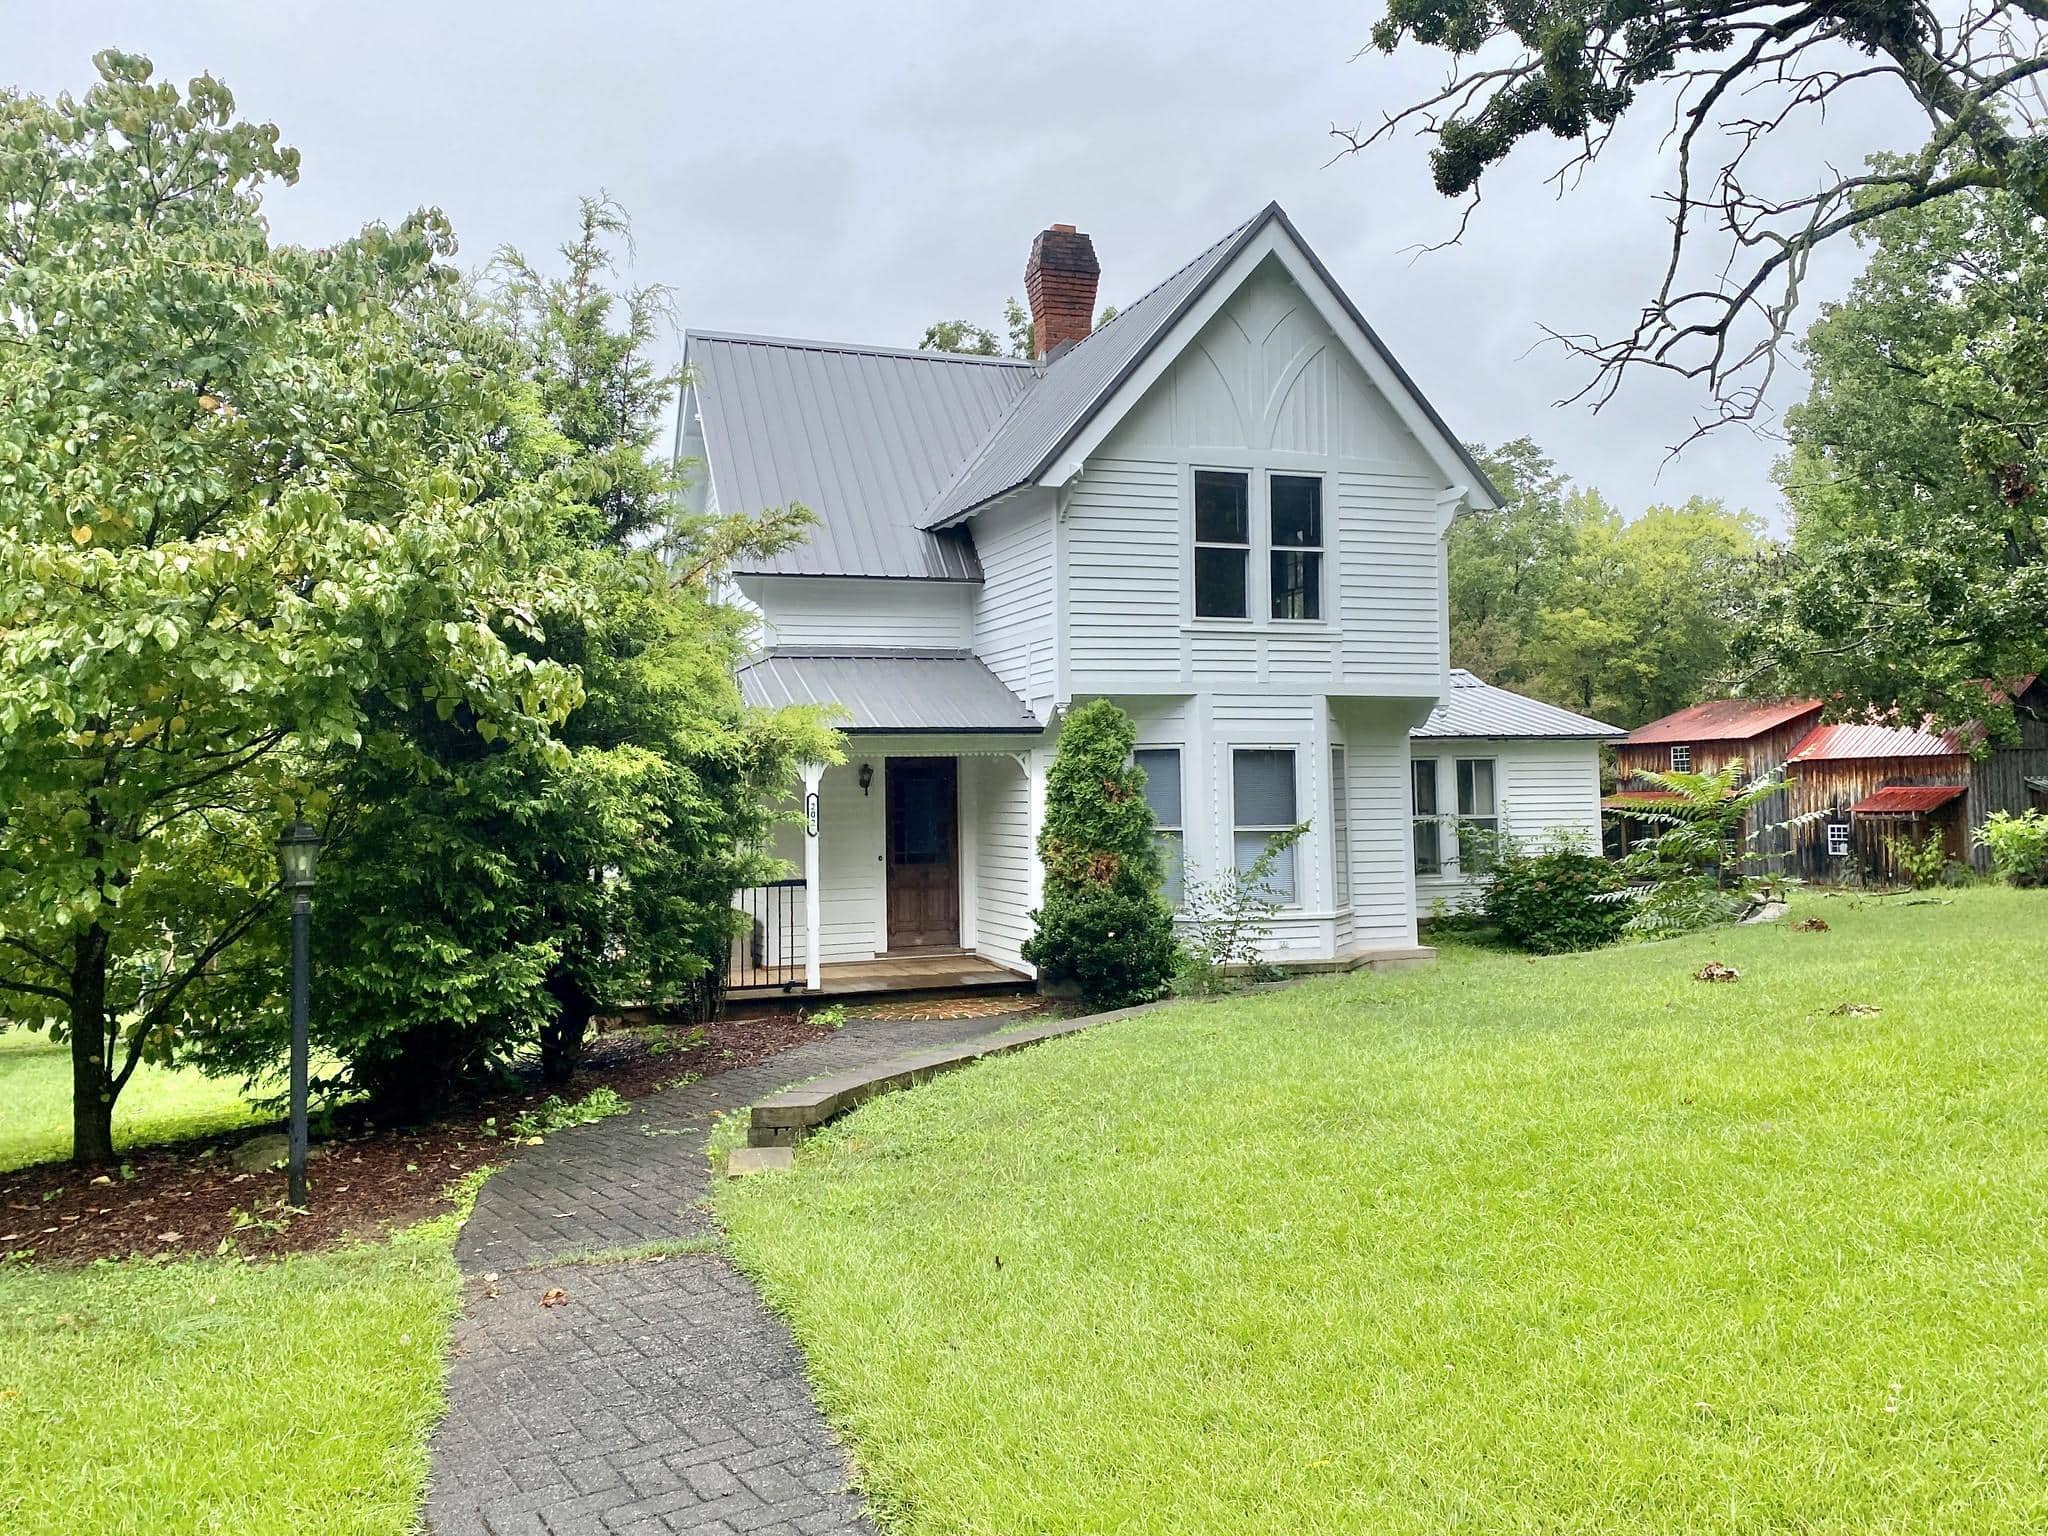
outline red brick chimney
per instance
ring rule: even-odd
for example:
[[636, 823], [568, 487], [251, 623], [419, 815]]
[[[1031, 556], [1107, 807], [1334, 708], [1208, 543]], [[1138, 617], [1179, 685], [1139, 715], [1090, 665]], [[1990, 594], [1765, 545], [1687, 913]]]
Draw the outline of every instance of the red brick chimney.
[[1055, 224], [1035, 237], [1025, 271], [1026, 292], [1033, 322], [1036, 355], [1041, 360], [1065, 344], [1086, 339], [1092, 328], [1100, 270], [1090, 237], [1068, 224]]

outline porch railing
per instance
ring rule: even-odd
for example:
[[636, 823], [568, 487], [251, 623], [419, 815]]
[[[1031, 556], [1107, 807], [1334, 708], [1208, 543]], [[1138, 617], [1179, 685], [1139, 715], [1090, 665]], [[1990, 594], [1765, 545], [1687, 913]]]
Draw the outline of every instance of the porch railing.
[[770, 988], [793, 991], [805, 985], [807, 943], [805, 881], [798, 877], [736, 891], [733, 905], [746, 916], [740, 933], [735, 940], [726, 981], [727, 989]]

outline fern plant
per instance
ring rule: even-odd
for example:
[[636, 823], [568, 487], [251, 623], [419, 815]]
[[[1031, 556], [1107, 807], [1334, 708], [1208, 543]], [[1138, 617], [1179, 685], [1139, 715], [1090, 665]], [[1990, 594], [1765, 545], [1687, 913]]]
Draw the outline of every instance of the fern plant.
[[[1635, 888], [1635, 908], [1624, 929], [1637, 937], [1666, 937], [1734, 919], [1772, 882], [1749, 873], [1766, 857], [1754, 848], [1760, 830], [1745, 830], [1749, 811], [1786, 787], [1782, 774], [1770, 774], [1741, 785], [1742, 764], [1730, 762], [1717, 772], [1646, 772], [1641, 775], [1654, 789], [1671, 797], [1650, 805], [1619, 808], [1619, 814], [1633, 822], [1662, 830], [1631, 848], [1618, 867]], [[1818, 811], [1790, 819], [1787, 825], [1797, 825], [1827, 814]]]

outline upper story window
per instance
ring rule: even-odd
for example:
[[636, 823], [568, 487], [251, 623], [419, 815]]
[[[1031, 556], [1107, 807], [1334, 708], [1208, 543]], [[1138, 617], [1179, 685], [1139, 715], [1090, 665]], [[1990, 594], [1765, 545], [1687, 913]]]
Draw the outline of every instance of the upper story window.
[[1670, 749], [1670, 772], [1691, 772], [1693, 764], [1691, 746], [1687, 744], [1675, 744]]
[[1276, 474], [1269, 479], [1270, 521], [1270, 607], [1274, 619], [1316, 621], [1322, 618], [1323, 520], [1322, 479], [1316, 476]]
[[1163, 894], [1176, 909], [1182, 904], [1185, 866], [1181, 753], [1177, 748], [1138, 748], [1134, 754], [1135, 764], [1147, 774], [1144, 795], [1154, 819], [1154, 834], [1164, 871]]
[[1250, 525], [1249, 506], [1249, 476], [1240, 472], [1201, 470], [1195, 472], [1195, 584], [1194, 611], [1197, 617], [1240, 619], [1249, 617]]

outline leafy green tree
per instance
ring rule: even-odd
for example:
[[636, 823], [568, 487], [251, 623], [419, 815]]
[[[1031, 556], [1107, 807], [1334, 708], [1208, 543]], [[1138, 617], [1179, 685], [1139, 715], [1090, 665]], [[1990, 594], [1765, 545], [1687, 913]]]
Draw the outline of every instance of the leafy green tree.
[[1002, 347], [993, 331], [964, 320], [938, 321], [928, 327], [918, 344], [918, 349], [960, 354], [990, 356], [1002, 356]]
[[[499, 473], [512, 480], [551, 475], [573, 490], [525, 552], [536, 568], [566, 571], [592, 599], [571, 611], [542, 607], [531, 649], [581, 678], [584, 698], [544, 743], [500, 739], [484, 725], [407, 705], [379, 722], [404, 749], [357, 754], [339, 770], [339, 834], [322, 883], [320, 1041], [385, 1112], [414, 1118], [536, 1048], [549, 1082], [570, 1077], [595, 1014], [628, 1004], [678, 1004], [722, 960], [733, 933], [732, 891], [766, 876], [767, 807], [785, 790], [800, 756], [829, 758], [832, 738], [799, 716], [753, 717], [742, 706], [732, 672], [747, 643], [740, 613], [714, 599], [709, 576], [743, 549], [769, 553], [799, 536], [809, 520], [801, 510], [679, 521], [672, 472], [651, 455], [672, 380], [648, 362], [653, 298], [646, 290], [612, 291], [609, 241], [629, 238], [621, 210], [590, 199], [563, 254], [566, 276], [546, 276], [512, 252], [496, 264], [502, 286], [483, 316], [500, 324], [469, 345], [524, 385], [529, 407], [504, 435]], [[248, 1071], [279, 1050], [282, 1040], [241, 1035], [213, 1064]]]
[[[581, 694], [575, 671], [530, 650], [538, 607], [577, 612], [577, 584], [524, 566], [522, 545], [553, 518], [546, 482], [504, 483], [492, 444], [509, 414], [502, 380], [464, 355], [446, 224], [432, 213], [316, 251], [272, 245], [260, 209], [263, 184], [297, 179], [298, 159], [272, 127], [238, 121], [229, 91], [207, 76], [180, 90], [154, 81], [147, 60], [107, 51], [83, 99], [0, 96], [0, 993], [18, 1023], [49, 1028], [72, 1049], [75, 1161], [110, 1162], [114, 1103], [141, 1060], [168, 1061], [202, 1029], [231, 1029], [275, 1004], [266, 979], [246, 976], [238, 947], [276, 906], [269, 845], [294, 799], [325, 800], [307, 766], [368, 739], [374, 702], [393, 700], [536, 751]], [[248, 1013], [224, 1015], [215, 1004], [241, 982]]]
[[2048, 250], [2039, 218], [2016, 196], [1988, 192], [1894, 213], [1869, 226], [1870, 263], [1843, 303], [1826, 308], [1804, 340], [1812, 393], [1787, 416], [1793, 451], [1779, 471], [1794, 516], [1791, 552], [1761, 582], [1741, 656], [1760, 686], [1818, 693], [1914, 719], [1927, 714], [1948, 723], [2003, 713], [2003, 699], [1988, 699], [1976, 680], [2034, 673], [2048, 660]]
[[1155, 840], [1153, 816], [1144, 796], [1145, 773], [1131, 760], [1137, 732], [1129, 716], [1108, 700], [1096, 699], [1068, 714], [1047, 779], [1045, 821], [1038, 843], [1045, 874], [1042, 907], [1033, 914], [1036, 929], [1022, 951], [1048, 981], [1075, 984], [1090, 1006], [1113, 1007], [1151, 1000], [1165, 993], [1178, 959], [1171, 912], [1162, 894], [1163, 872]]
[[[1453, 60], [1449, 81], [1366, 132], [1339, 133], [1352, 150], [1409, 128], [1433, 138], [1430, 164], [1440, 193], [1468, 200], [1468, 223], [1485, 175], [1530, 139], [1568, 145], [1551, 179], [1569, 190], [1629, 116], [1670, 129], [1670, 240], [1633, 330], [1608, 342], [1558, 337], [1597, 366], [1587, 392], [1605, 399], [1634, 368], [1665, 370], [1705, 382], [1729, 419], [1753, 416], [1769, 385], [1814, 251], [1893, 211], [1927, 209], [1987, 188], [2003, 189], [2035, 217], [2048, 216], [2048, 143], [2040, 90], [2048, 0], [1942, 8], [1864, 0], [1793, 7], [1770, 0], [1548, 0], [1509, 6], [1485, 0], [1388, 0], [1371, 42], [1390, 55], [1409, 45], [1442, 49]], [[1859, 169], [1836, 169], [1779, 140], [1855, 102], [1867, 123], [1914, 124], [1922, 142], [1910, 155], [1875, 155]]]

